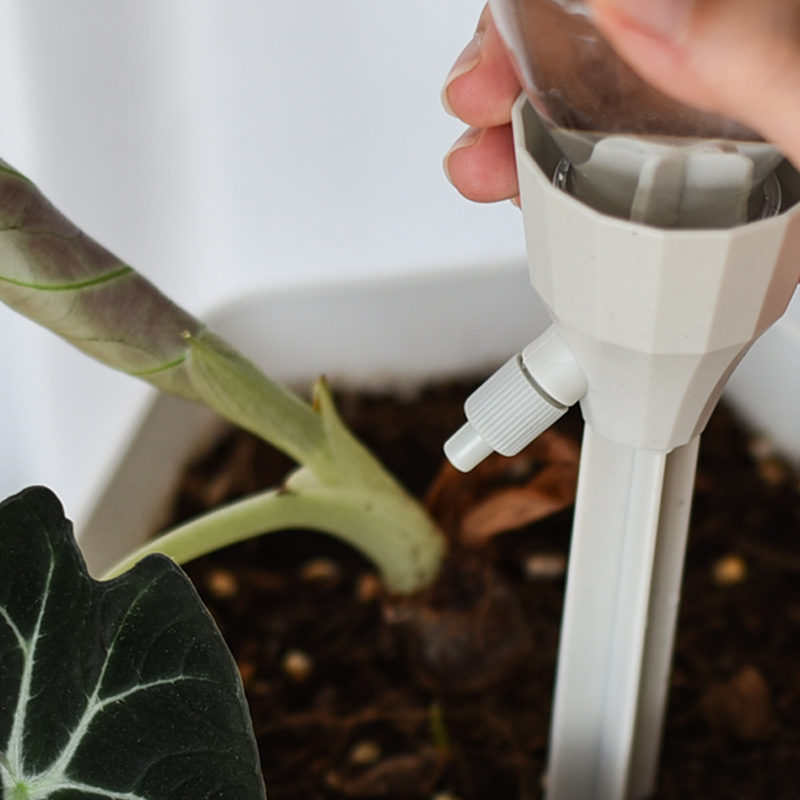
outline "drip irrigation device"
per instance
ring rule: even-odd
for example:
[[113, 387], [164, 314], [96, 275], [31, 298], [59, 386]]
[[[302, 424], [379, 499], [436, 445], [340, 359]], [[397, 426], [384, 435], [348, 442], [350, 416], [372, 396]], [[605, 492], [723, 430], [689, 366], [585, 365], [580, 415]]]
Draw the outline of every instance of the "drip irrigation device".
[[585, 424], [560, 642], [546, 784], [546, 800], [643, 800], [655, 789], [699, 439], [732, 371], [756, 339], [783, 314], [798, 282], [800, 246], [800, 176], [773, 148], [733, 122], [683, 107], [646, 86], [613, 52], [594, 27], [583, 3], [572, 0], [490, 0], [494, 17], [517, 62], [525, 91], [514, 108], [513, 124], [531, 283], [549, 312], [553, 326], [477, 388], [464, 407], [468, 422], [446, 443], [447, 457], [466, 472], [493, 451], [512, 456], [579, 402]]

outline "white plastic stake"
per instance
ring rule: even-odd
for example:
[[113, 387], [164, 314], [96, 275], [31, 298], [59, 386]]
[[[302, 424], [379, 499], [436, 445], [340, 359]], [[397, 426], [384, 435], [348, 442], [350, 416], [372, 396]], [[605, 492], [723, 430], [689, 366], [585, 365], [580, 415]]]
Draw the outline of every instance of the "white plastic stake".
[[678, 614], [685, 554], [699, 445], [699, 436], [687, 445], [676, 449], [667, 456], [648, 610], [648, 618], [629, 780], [628, 797], [637, 799], [651, 796], [655, 791]]
[[654, 783], [677, 608], [698, 440], [669, 454], [634, 449], [611, 441], [585, 428], [561, 636], [547, 780], [547, 800], [602, 800], [646, 797]]

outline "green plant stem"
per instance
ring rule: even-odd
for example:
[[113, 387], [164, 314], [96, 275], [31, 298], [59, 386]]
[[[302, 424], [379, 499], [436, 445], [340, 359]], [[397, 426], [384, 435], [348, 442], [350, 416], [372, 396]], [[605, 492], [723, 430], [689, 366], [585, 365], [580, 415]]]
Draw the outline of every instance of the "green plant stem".
[[336, 469], [326, 438], [323, 418], [312, 406], [290, 390], [270, 378], [218, 336], [204, 330], [198, 337], [186, 331], [184, 338], [186, 345], [186, 358], [183, 367], [200, 401], [230, 421], [276, 447], [301, 465], [309, 467], [319, 476], [335, 482]]
[[305, 469], [295, 475], [303, 490], [277, 489], [254, 495], [206, 514], [146, 543], [112, 568], [102, 579], [107, 580], [124, 573], [143, 557], [156, 552], [165, 554], [179, 563], [185, 563], [200, 556], [257, 535], [288, 529], [310, 529], [332, 534], [356, 548], [376, 565], [389, 592], [410, 593], [430, 583], [437, 574], [445, 542], [420, 506], [409, 497], [393, 493], [325, 486], [315, 482]]

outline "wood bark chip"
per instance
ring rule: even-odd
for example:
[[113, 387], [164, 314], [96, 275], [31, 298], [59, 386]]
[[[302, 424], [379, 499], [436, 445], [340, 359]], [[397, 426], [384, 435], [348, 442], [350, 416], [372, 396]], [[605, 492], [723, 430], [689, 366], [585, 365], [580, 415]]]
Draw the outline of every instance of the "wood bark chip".
[[494, 454], [468, 474], [463, 474], [448, 464], [444, 464], [426, 498], [426, 506], [437, 521], [462, 544], [471, 547], [480, 547], [497, 534], [522, 528], [571, 506], [575, 498], [579, 457], [579, 445], [575, 440], [553, 430], [548, 430], [517, 456], [508, 458]]

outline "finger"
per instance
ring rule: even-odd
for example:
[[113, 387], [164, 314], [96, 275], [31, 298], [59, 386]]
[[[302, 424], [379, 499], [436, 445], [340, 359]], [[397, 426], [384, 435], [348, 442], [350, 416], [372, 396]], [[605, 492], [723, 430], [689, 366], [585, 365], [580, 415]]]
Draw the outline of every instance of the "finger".
[[470, 125], [479, 128], [487, 128], [505, 124], [510, 120], [512, 104], [520, 92], [520, 83], [508, 53], [500, 37], [487, 6], [483, 10], [475, 36], [458, 58], [447, 78], [442, 93], [442, 101], [447, 110]]
[[800, 163], [800, 5], [794, 0], [627, 0], [591, 0], [597, 24], [622, 56], [649, 82], [666, 93], [686, 103], [736, 119], [774, 143], [796, 164]]
[[515, 198], [519, 192], [515, 165], [512, 133], [510, 123], [499, 127], [484, 129], [471, 128], [458, 140], [445, 157], [444, 168], [451, 183], [467, 198], [479, 202], [491, 202]]

